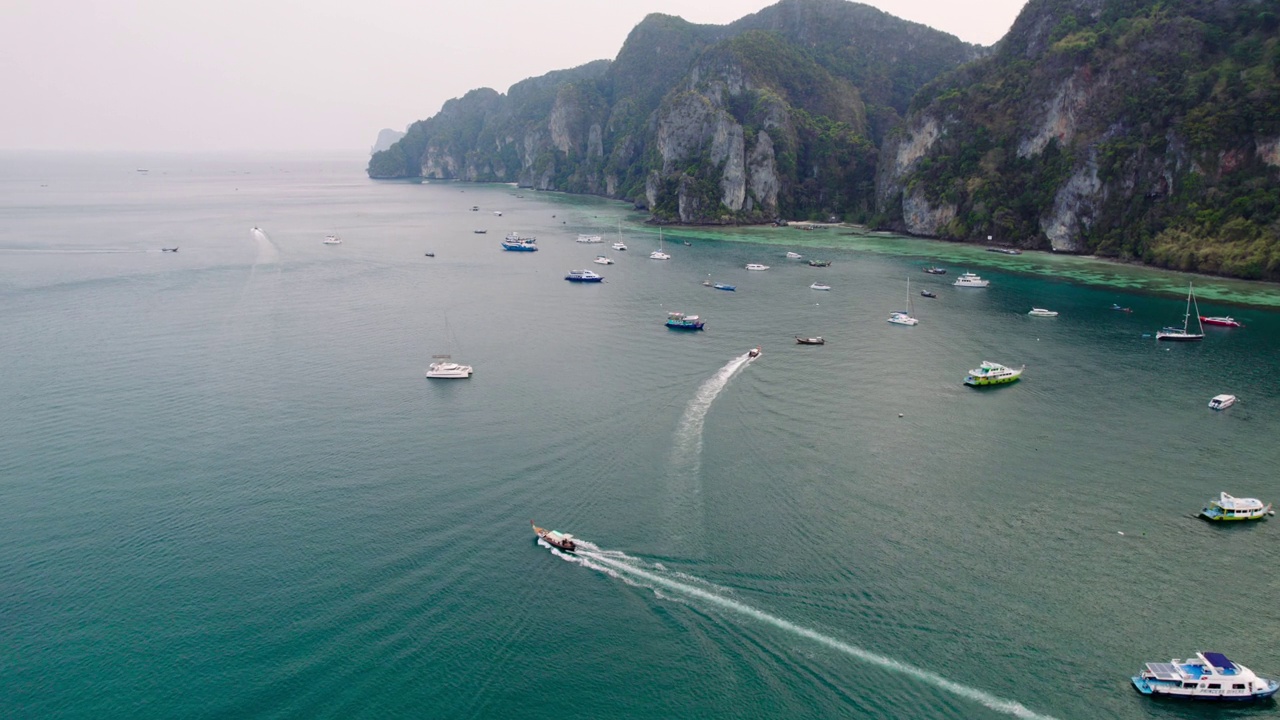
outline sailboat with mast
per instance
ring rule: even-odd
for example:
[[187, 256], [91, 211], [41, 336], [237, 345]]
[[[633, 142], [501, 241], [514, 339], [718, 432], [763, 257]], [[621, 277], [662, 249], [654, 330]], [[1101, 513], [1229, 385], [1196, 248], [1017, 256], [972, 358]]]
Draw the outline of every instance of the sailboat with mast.
[[[1189, 283], [1189, 288], [1184, 319], [1184, 324], [1181, 329], [1174, 327], [1167, 327], [1157, 332], [1156, 337], [1157, 341], [1179, 341], [1186, 342], [1203, 340], [1205, 336], [1193, 290], [1193, 283]], [[1193, 316], [1197, 317], [1198, 333], [1189, 332], [1189, 318]], [[1191, 310], [1194, 304], [1195, 310], [1194, 315]]]
[[663, 232], [661, 227], [660, 229], [659, 244], [659, 249], [652, 252], [649, 257], [650, 259], [659, 260], [668, 260], [672, 257], [663, 251]]
[[918, 319], [913, 317], [913, 308], [910, 290], [910, 279], [908, 276], [907, 281], [907, 310], [903, 311], [894, 311], [886, 321], [890, 323], [908, 326], [914, 326], [918, 324]]

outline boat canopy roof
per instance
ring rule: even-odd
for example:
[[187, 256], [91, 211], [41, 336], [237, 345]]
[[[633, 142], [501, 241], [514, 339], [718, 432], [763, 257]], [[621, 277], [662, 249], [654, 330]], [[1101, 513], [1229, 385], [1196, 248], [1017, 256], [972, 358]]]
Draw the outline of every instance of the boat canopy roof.
[[1263, 504], [1259, 499], [1253, 498], [1237, 498], [1230, 495], [1228, 493], [1222, 492], [1219, 499], [1213, 503], [1224, 509], [1231, 510], [1258, 510], [1263, 508]]
[[1199, 654], [1207, 663], [1216, 668], [1226, 671], [1235, 670], [1237, 666], [1222, 653], [1212, 652], [1205, 652]]

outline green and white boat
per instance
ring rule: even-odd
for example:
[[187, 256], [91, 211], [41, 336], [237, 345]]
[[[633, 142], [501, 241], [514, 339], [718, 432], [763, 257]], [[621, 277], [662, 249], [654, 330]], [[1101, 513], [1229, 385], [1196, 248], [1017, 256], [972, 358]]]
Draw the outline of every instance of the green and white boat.
[[963, 384], [975, 387], [980, 387], [1011, 383], [1017, 381], [1025, 369], [1025, 365], [1018, 369], [1014, 369], [984, 360], [978, 368], [970, 370]]

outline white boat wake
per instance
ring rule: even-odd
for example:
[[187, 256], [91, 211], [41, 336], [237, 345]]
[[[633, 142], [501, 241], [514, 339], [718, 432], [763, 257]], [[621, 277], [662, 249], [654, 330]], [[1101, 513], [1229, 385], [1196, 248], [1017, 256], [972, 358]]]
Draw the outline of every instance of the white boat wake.
[[[650, 564], [621, 552], [603, 550], [591, 543], [575, 537], [579, 549], [576, 554], [563, 552], [539, 541], [556, 556], [620, 580], [630, 586], [649, 589], [660, 599], [687, 600], [692, 603], [700, 601], [763, 623], [817, 643], [874, 666], [909, 677], [1001, 713], [1027, 720], [1056, 720], [1051, 716], [1037, 713], [1016, 701], [1001, 698], [981, 690], [952, 681], [938, 674], [888, 657], [799, 625], [723, 595], [726, 589], [701, 581], [708, 589], [672, 579], [660, 565]], [[671, 598], [662, 593], [662, 589], [674, 591], [679, 597]]]
[[688, 404], [678, 426], [672, 452], [673, 467], [677, 470], [682, 470], [696, 476], [700, 470], [700, 461], [703, 444], [703, 428], [706, 416], [713, 402], [737, 372], [747, 364], [750, 357], [745, 353], [730, 361], [702, 384]]
[[278, 262], [279, 258], [279, 251], [275, 244], [261, 228], [255, 227], [251, 229], [251, 234], [257, 246], [257, 252], [254, 263], [255, 266], [261, 264], [273, 264]]

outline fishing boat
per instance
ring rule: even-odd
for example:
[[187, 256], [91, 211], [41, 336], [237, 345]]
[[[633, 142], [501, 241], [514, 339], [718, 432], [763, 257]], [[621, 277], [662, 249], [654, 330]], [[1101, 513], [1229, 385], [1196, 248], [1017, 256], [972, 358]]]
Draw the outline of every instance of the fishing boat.
[[586, 269], [580, 270], [572, 270], [565, 276], [565, 280], [572, 282], [583, 283], [597, 283], [602, 282], [603, 277], [593, 271]]
[[814, 281], [809, 287], [811, 290], [827, 291], [831, 290], [831, 286], [826, 284]]
[[474, 372], [472, 366], [459, 364], [452, 361], [450, 355], [446, 354], [432, 356], [434, 361], [429, 366], [425, 373], [426, 378], [439, 379], [463, 379], [470, 378]]
[[913, 313], [912, 297], [910, 291], [910, 279], [908, 276], [907, 281], [907, 299], [908, 301], [907, 310], [903, 311], [893, 311], [887, 321], [889, 323], [906, 326], [914, 326], [918, 324], [918, 319], [914, 318]]
[[681, 312], [669, 312], [666, 324], [669, 329], [686, 330], [702, 330], [704, 327], [704, 322], [696, 315], [687, 315]]
[[505, 237], [501, 244], [504, 250], [519, 252], [533, 252], [539, 249], [536, 243], [536, 238], [531, 236], [525, 237], [512, 232]]
[[1220, 394], [1213, 397], [1208, 404], [1208, 408], [1215, 410], [1223, 410], [1232, 406], [1237, 402], [1237, 396], [1229, 394]]
[[559, 532], [555, 530], [549, 530], [538, 527], [531, 519], [531, 526], [538, 538], [559, 549], [574, 553], [577, 547], [572, 535]]
[[1200, 320], [1202, 324], [1227, 327], [1243, 327], [1243, 324], [1228, 316], [1200, 316]]
[[1272, 507], [1269, 503], [1265, 505], [1257, 498], [1237, 498], [1221, 491], [1219, 498], [1215, 500], [1210, 500], [1200, 513], [1199, 517], [1212, 521], [1240, 521], [1264, 519], [1269, 515], [1273, 515]]
[[828, 267], [832, 264], [830, 260], [809, 260], [808, 265], [812, 267]]
[[1027, 315], [1037, 317], [1056, 317], [1060, 314], [1056, 311], [1053, 311], [1041, 308], [1035, 308], [1033, 307], [1031, 311]]
[[326, 236], [323, 241], [323, 244], [330, 245], [334, 245], [341, 244], [342, 240], [336, 235], [330, 235]]
[[1195, 657], [1184, 660], [1175, 659], [1168, 663], [1147, 663], [1140, 674], [1131, 678], [1134, 688], [1143, 695], [1190, 700], [1248, 702], [1272, 698], [1280, 688], [1280, 681], [1257, 676], [1253, 671], [1228, 659], [1224, 654], [1215, 652], [1198, 652]]
[[748, 351], [748, 360], [754, 359], [760, 356], [762, 352], [761, 346], [758, 346]]
[[663, 235], [662, 230], [660, 227], [659, 248], [651, 253], [649, 257], [650, 259], [659, 260], [667, 260], [671, 259], [671, 256], [663, 251]]
[[922, 297], [931, 298], [936, 298], [937, 296], [936, 294], [928, 290], [923, 290], [919, 293]]
[[592, 261], [597, 264], [608, 265], [614, 264], [614, 261], [606, 256], [602, 255], [599, 255]]
[[924, 268], [924, 272], [928, 274], [939, 275], [946, 275], [948, 271], [944, 268], [933, 266], [933, 267]]
[[753, 271], [764, 271], [770, 269], [770, 266], [762, 264], [756, 263], [749, 263], [745, 265], [745, 269]]
[[786, 254], [786, 259], [801, 259], [803, 256], [800, 254], [789, 250]]
[[1194, 314], [1197, 318], [1199, 333], [1189, 333], [1189, 319], [1192, 315], [1192, 307], [1195, 302], [1193, 284], [1189, 282], [1189, 289], [1184, 317], [1184, 324], [1181, 329], [1171, 326], [1165, 328], [1157, 332], [1156, 337], [1157, 341], [1179, 341], [1183, 342], [1200, 341], [1204, 339], [1204, 331], [1198, 313], [1198, 303]]
[[579, 234], [576, 241], [577, 243], [593, 244], [602, 243], [603, 239], [600, 235], [584, 234]]
[[825, 341], [823, 337], [819, 336], [813, 337], [804, 337], [796, 336], [795, 339], [797, 344], [806, 345], [824, 345]]
[[990, 282], [981, 278], [976, 274], [969, 272], [965, 272], [957, 278], [953, 285], [957, 287], [964, 287], [985, 288], [989, 286]]
[[983, 361], [978, 368], [970, 370], [963, 384], [974, 387], [981, 387], [1011, 383], [1017, 381], [1025, 369], [1025, 365], [1018, 369], [1014, 369], [995, 363]]

